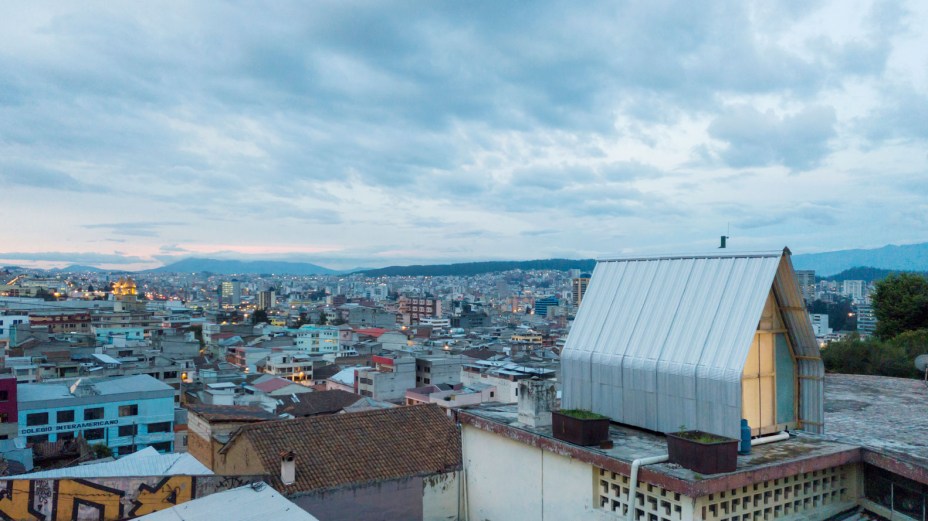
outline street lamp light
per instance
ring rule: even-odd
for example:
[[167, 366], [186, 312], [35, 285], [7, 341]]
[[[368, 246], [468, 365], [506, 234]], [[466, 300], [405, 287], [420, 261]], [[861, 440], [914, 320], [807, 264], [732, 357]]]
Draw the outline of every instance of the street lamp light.
[[180, 394], [179, 398], [179, 402], [182, 406], [185, 402], [184, 391], [184, 385], [186, 378], [187, 380], [188, 373], [185, 371], [181, 373], [181, 378], [179, 388]]

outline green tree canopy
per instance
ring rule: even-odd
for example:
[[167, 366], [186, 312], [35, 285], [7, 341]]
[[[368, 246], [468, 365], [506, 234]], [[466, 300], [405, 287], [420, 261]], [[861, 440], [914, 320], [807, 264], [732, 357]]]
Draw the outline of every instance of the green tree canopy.
[[874, 311], [877, 321], [876, 335], [882, 339], [890, 339], [904, 332], [928, 328], [928, 279], [920, 275], [905, 273], [891, 275], [876, 284], [876, 289], [872, 297]]

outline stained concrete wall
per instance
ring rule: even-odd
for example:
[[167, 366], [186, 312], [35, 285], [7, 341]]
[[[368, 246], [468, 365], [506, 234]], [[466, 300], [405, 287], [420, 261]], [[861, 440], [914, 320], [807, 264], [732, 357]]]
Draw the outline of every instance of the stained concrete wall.
[[593, 470], [591, 465], [511, 440], [503, 436], [481, 430], [465, 424], [462, 428], [466, 494], [466, 506], [470, 520], [499, 521], [515, 519], [536, 520], [603, 519], [604, 512], [593, 505], [594, 491]]
[[430, 476], [387, 481], [366, 485], [295, 495], [288, 498], [321, 521], [381, 521], [396, 520], [451, 521], [459, 519], [459, 494], [461, 490], [458, 471]]
[[412, 520], [423, 519], [423, 484], [421, 478], [411, 478], [406, 480], [388, 481], [366, 486], [350, 487], [329, 491], [290, 496], [290, 500], [321, 521], [365, 521]]

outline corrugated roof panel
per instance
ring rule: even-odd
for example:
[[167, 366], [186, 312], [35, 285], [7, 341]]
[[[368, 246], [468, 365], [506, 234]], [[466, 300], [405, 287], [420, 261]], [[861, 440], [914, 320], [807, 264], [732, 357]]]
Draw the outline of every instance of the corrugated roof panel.
[[[589, 408], [621, 422], [656, 430], [671, 431], [684, 424], [713, 432], [737, 436], [741, 404], [741, 372], [768, 295], [775, 280], [792, 301], [798, 293], [791, 266], [783, 252], [762, 253], [655, 257], [600, 261], [594, 270], [591, 282], [563, 352], [564, 407]], [[804, 312], [797, 311], [788, 319], [806, 344], [812, 329]], [[811, 421], [818, 421], [814, 403], [803, 402], [801, 415]], [[800, 362], [800, 374], [815, 374], [816, 368], [803, 369]], [[802, 352], [817, 350], [817, 343]], [[815, 386], [802, 382], [801, 389]]]

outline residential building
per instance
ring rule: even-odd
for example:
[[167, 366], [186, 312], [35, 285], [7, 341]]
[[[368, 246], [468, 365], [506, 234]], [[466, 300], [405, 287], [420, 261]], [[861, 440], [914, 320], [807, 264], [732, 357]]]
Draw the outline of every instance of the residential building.
[[366, 328], [391, 328], [396, 326], [397, 322], [397, 314], [393, 312], [389, 312], [379, 308], [357, 305], [347, 305], [340, 308], [348, 311], [347, 321], [351, 326]]
[[266, 310], [274, 308], [276, 305], [276, 295], [275, 291], [269, 290], [266, 290], [258, 292], [257, 297], [256, 309], [261, 310]]
[[15, 339], [16, 331], [16, 326], [30, 323], [30, 316], [26, 314], [0, 314], [0, 348], [4, 347], [9, 344], [12, 335]]
[[461, 518], [459, 484], [461, 461], [460, 436], [454, 424], [438, 406], [421, 405], [257, 423], [241, 427], [219, 452], [213, 471], [222, 475], [263, 474], [269, 476], [269, 484], [303, 509], [324, 520], [358, 520], [411, 519], [432, 520]]
[[220, 286], [220, 304], [225, 305], [238, 306], [241, 302], [241, 282], [236, 279], [233, 279], [229, 281], [223, 281]]
[[18, 405], [17, 380], [15, 376], [11, 374], [0, 374], [0, 440], [12, 440], [18, 436]]
[[795, 270], [795, 274], [801, 293], [803, 299], [806, 304], [812, 303], [816, 297], [816, 289], [815, 270]]
[[118, 455], [126, 455], [149, 445], [160, 452], [172, 452], [174, 437], [174, 388], [147, 375], [136, 375], [96, 380], [80, 379], [69, 385], [56, 383], [40, 384], [19, 384], [18, 392], [19, 435], [24, 436], [29, 443], [72, 439], [81, 436], [91, 444], [104, 443]]
[[861, 280], [846, 280], [842, 282], [842, 293], [844, 296], [849, 298], [855, 303], [863, 301], [866, 295], [866, 291], [867, 287], [865, 281]]
[[416, 325], [423, 317], [442, 317], [442, 305], [441, 300], [433, 297], [413, 297], [401, 296], [398, 301], [398, 306], [405, 325]]
[[264, 360], [257, 364], [258, 371], [288, 379], [294, 382], [310, 382], [314, 380], [313, 370], [316, 365], [324, 365], [325, 363], [318, 356], [314, 357], [304, 353], [285, 352], [270, 355]]
[[276, 415], [257, 407], [226, 405], [191, 404], [187, 406], [188, 412], [187, 428], [188, 432], [188, 453], [197, 459], [204, 465], [211, 469], [215, 467], [215, 456], [220, 448], [228, 441], [231, 434], [240, 427], [253, 423], [278, 419]]
[[340, 355], [339, 328], [334, 326], [303, 325], [296, 331], [296, 349], [305, 353], [312, 355], [321, 355], [328, 354], [336, 356]]
[[877, 324], [877, 319], [872, 305], [860, 303], [856, 306], [857, 330], [861, 336], [866, 337], [873, 335], [875, 332]]
[[545, 363], [532, 365], [520, 364], [509, 362], [482, 360], [476, 360], [463, 366], [461, 372], [461, 381], [463, 385], [473, 388], [478, 388], [485, 385], [495, 387], [495, 399], [500, 402], [507, 403], [517, 403], [519, 396], [519, 381], [535, 378], [544, 379], [554, 379], [556, 375], [556, 364]]
[[438, 355], [419, 355], [415, 356], [416, 370], [415, 386], [434, 384], [459, 384], [461, 381], [461, 368], [465, 362], [464, 358], [460, 356]]
[[572, 297], [575, 308], [579, 308], [582, 302], [583, 297], [585, 294], [590, 281], [590, 274], [585, 273], [577, 277], [572, 279]]
[[810, 318], [814, 334], [818, 339], [832, 334], [832, 328], [829, 327], [829, 318], [827, 314], [810, 314]]
[[455, 385], [441, 384], [439, 385], [427, 385], [407, 390], [405, 397], [405, 405], [434, 404], [444, 408], [450, 408], [461, 407], [496, 401], [496, 390], [494, 386], [481, 384], [474, 387], [466, 387], [461, 384]]
[[382, 401], [402, 402], [408, 389], [415, 387], [416, 369], [416, 359], [409, 356], [383, 356], [373, 355], [372, 360], [374, 367], [359, 368], [356, 373], [357, 393], [361, 395]]

